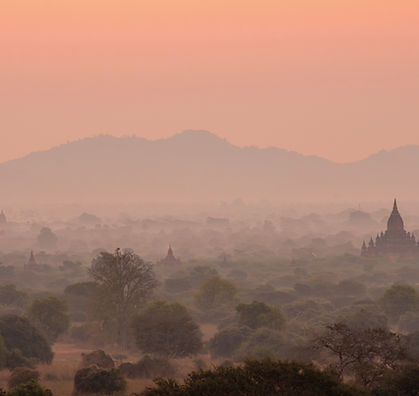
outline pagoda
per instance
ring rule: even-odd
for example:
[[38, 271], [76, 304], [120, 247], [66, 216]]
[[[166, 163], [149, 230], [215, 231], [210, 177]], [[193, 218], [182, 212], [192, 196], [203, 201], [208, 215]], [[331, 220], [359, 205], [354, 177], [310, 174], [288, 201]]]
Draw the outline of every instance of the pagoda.
[[377, 235], [374, 242], [372, 236], [367, 246], [364, 240], [361, 250], [361, 256], [368, 257], [378, 257], [383, 256], [393, 259], [408, 258], [406, 259], [419, 257], [419, 246], [413, 233], [406, 232], [403, 220], [398, 210], [396, 199], [394, 199], [393, 209], [387, 222], [387, 230]]
[[170, 244], [169, 247], [167, 255], [165, 258], [159, 261], [159, 264], [170, 266], [176, 266], [181, 265], [181, 261], [177, 258], [174, 255], [174, 254]]
[[5, 224], [7, 223], [7, 219], [5, 214], [3, 210], [1, 210], [0, 217], [0, 224]]
[[43, 270], [43, 266], [38, 264], [35, 258], [33, 251], [31, 251], [30, 257], [27, 264], [24, 265], [24, 269], [27, 270], [38, 271]]

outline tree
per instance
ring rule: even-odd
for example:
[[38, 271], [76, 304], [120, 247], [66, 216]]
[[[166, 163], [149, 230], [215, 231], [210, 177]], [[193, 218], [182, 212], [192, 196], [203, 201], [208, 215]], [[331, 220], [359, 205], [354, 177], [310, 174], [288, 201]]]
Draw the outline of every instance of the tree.
[[265, 327], [270, 328], [276, 330], [282, 330], [285, 325], [285, 319], [281, 312], [279, 308], [270, 306], [262, 302], [254, 301], [249, 304], [240, 303], [236, 308], [236, 310], [239, 316], [239, 323], [252, 329], [256, 329], [261, 327]]
[[384, 295], [381, 299], [381, 304], [384, 310], [391, 320], [395, 321], [396, 323], [400, 316], [407, 312], [414, 311], [419, 308], [419, 294], [416, 289], [411, 286], [407, 285], [395, 284], [385, 291]]
[[47, 227], [43, 227], [40, 231], [40, 232], [37, 238], [37, 242], [38, 246], [42, 249], [52, 249], [56, 248], [58, 241], [58, 239], [54, 232], [49, 228]]
[[110, 370], [99, 368], [93, 366], [91, 367], [83, 368], [77, 371], [74, 378], [74, 383], [75, 395], [82, 394], [102, 394], [109, 395], [126, 390], [127, 383], [122, 374], [118, 369], [110, 369]]
[[155, 387], [146, 389], [140, 396], [214, 396], [248, 395], [257, 396], [316, 396], [320, 395], [331, 396], [361, 396], [364, 392], [342, 383], [337, 377], [330, 373], [320, 371], [313, 366], [294, 362], [282, 362], [267, 359], [262, 361], [247, 361], [244, 366], [234, 367], [218, 367], [212, 370], [193, 372], [188, 375], [182, 384], [172, 379], [155, 379]]
[[400, 396], [417, 396], [419, 387], [419, 366], [413, 364], [401, 365], [397, 370], [391, 371], [389, 370], [378, 385], [373, 389], [372, 394], [375, 396], [391, 396], [395, 395]]
[[197, 266], [193, 267], [189, 270], [188, 279], [190, 282], [192, 287], [196, 288], [198, 287], [207, 279], [218, 275], [218, 274], [217, 270], [211, 267], [207, 266]]
[[4, 340], [4, 342], [9, 353], [21, 353], [24, 358], [34, 359], [43, 363], [51, 363], [53, 357], [53, 353], [47, 341], [37, 328], [33, 326], [27, 318], [17, 316], [17, 315], [8, 314], [0, 317], [0, 333]]
[[93, 299], [97, 292], [98, 284], [95, 282], [89, 281], [87, 282], [81, 282], [72, 284], [66, 287], [64, 291], [64, 295], [69, 307], [70, 313], [72, 320], [77, 321], [85, 321], [87, 317], [89, 307]]
[[140, 350], [146, 353], [153, 353], [167, 357], [184, 357], [196, 354], [202, 347], [201, 334], [198, 326], [193, 320], [186, 308], [182, 305], [178, 303], [169, 303], [162, 300], [157, 300], [141, 313], [135, 317], [133, 325], [134, 329], [136, 342]]
[[196, 296], [196, 303], [199, 308], [203, 310], [209, 310], [216, 309], [222, 306], [227, 305], [234, 303], [234, 299], [237, 292], [236, 287], [230, 281], [221, 279], [218, 275], [210, 278], [203, 282], [197, 295]]
[[38, 381], [40, 376], [39, 372], [36, 370], [26, 367], [18, 367], [14, 369], [13, 369], [9, 378], [8, 383], [9, 388], [12, 388], [19, 385], [24, 384], [32, 380]]
[[0, 304], [10, 306], [10, 305], [19, 307], [20, 308], [24, 308], [27, 303], [29, 299], [27, 293], [17, 290], [15, 285], [11, 284], [12, 285], [5, 285], [0, 287]]
[[7, 392], [7, 396], [52, 396], [52, 392], [48, 389], [43, 388], [36, 380], [30, 380], [30, 381], [24, 384], [19, 385], [11, 389]]
[[234, 353], [238, 350], [250, 333], [252, 331], [248, 328], [244, 327], [230, 327], [221, 330], [214, 335], [214, 337], [210, 339], [208, 345], [210, 353], [214, 357], [232, 357]]
[[125, 250], [122, 252], [118, 248], [113, 255], [104, 251], [98, 255], [93, 261], [89, 273], [98, 284], [97, 292], [95, 298], [94, 310], [99, 318], [103, 320], [105, 326], [109, 325], [115, 329], [115, 338], [117, 343], [123, 347], [127, 346], [128, 333], [129, 323], [132, 317], [138, 312], [142, 305], [150, 295], [157, 284], [151, 264], [145, 262], [131, 250]]
[[55, 297], [47, 297], [43, 299], [36, 299], [32, 302], [27, 311], [27, 316], [31, 322], [43, 331], [50, 343], [54, 343], [59, 335], [63, 333], [68, 329], [70, 324], [67, 306], [65, 302]]
[[345, 323], [348, 327], [353, 328], [363, 329], [374, 328], [387, 328], [388, 326], [387, 322], [388, 322], [386, 315], [380, 310], [376, 307], [372, 305], [352, 305], [352, 306], [343, 308], [333, 315], [337, 318], [335, 320], [340, 323]]
[[267, 328], [259, 328], [252, 334], [251, 334], [243, 344], [239, 352], [240, 356], [253, 359], [273, 358], [284, 358], [287, 351], [287, 344], [284, 335], [279, 331]]
[[326, 332], [316, 340], [316, 347], [325, 349], [337, 359], [332, 365], [341, 379], [344, 374], [353, 374], [359, 383], [366, 387], [371, 387], [382, 378], [388, 369], [395, 369], [398, 363], [405, 359], [406, 355], [399, 336], [385, 329], [380, 328], [370, 329], [352, 329], [345, 324], [341, 323], [337, 323], [327, 326]]

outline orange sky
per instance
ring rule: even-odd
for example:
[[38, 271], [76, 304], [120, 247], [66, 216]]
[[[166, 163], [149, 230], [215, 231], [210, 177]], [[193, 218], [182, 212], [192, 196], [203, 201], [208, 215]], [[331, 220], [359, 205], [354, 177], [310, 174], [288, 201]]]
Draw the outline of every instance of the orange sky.
[[185, 129], [207, 129], [237, 145], [277, 146], [307, 154], [315, 154], [337, 161], [348, 161], [362, 158], [373, 152], [406, 144], [419, 144], [419, 2], [404, 0], [215, 0], [209, 1], [143, 0], [0, 0], [0, 162], [71, 140], [103, 133], [141, 136], [154, 139], [168, 136]]

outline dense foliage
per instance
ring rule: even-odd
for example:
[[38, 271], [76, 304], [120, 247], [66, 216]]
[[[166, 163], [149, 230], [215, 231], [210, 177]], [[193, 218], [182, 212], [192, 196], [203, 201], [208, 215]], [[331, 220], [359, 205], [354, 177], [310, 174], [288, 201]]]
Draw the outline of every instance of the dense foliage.
[[27, 312], [27, 316], [31, 322], [39, 328], [46, 336], [50, 343], [54, 343], [59, 335], [66, 331], [69, 327], [70, 323], [67, 306], [65, 302], [55, 297], [47, 297], [43, 299], [35, 299], [28, 308]]
[[201, 334], [198, 326], [193, 320], [186, 308], [182, 305], [178, 303], [169, 303], [162, 300], [157, 300], [141, 313], [135, 317], [133, 324], [137, 346], [145, 353], [154, 353], [160, 355], [174, 357], [183, 357], [193, 355], [200, 351], [202, 347]]
[[196, 296], [196, 303], [199, 308], [203, 310], [209, 310], [216, 309], [220, 307], [234, 303], [235, 296], [237, 292], [235, 285], [231, 282], [227, 280], [222, 279], [218, 276], [214, 276], [203, 282], [197, 295]]
[[219, 367], [212, 370], [194, 372], [188, 375], [183, 384], [177, 382], [171, 379], [157, 379], [155, 388], [149, 388], [140, 395], [144, 396], [222, 396], [241, 395], [264, 396], [316, 396], [320, 395], [331, 396], [348, 396], [363, 395], [359, 390], [343, 384], [333, 374], [321, 371], [310, 365], [288, 362], [266, 360], [262, 361], [247, 361], [244, 366], [234, 367]]
[[249, 304], [240, 303], [236, 308], [239, 316], [239, 323], [250, 328], [255, 329], [262, 327], [270, 328], [276, 330], [282, 330], [285, 324], [285, 319], [280, 310], [276, 307], [269, 306], [262, 302], [254, 301]]
[[126, 381], [119, 370], [115, 369], [106, 370], [92, 366], [92, 367], [83, 368], [77, 371], [74, 378], [74, 386], [75, 394], [101, 394], [110, 395], [116, 392], [124, 391], [126, 388]]
[[8, 314], [0, 317], [0, 333], [3, 337], [6, 348], [11, 352], [17, 351], [18, 356], [20, 352], [24, 358], [28, 358], [45, 363], [51, 363], [53, 357], [53, 353], [47, 341], [40, 331], [34, 326], [30, 322], [27, 318], [21, 317], [16, 315]]
[[113, 255], [104, 251], [98, 255], [93, 261], [89, 273], [98, 284], [96, 296], [96, 303], [91, 310], [97, 318], [103, 320], [105, 327], [114, 332], [114, 340], [120, 345], [126, 347], [128, 340], [128, 334], [129, 324], [133, 316], [138, 312], [157, 284], [151, 264], [145, 262], [131, 250], [120, 251], [118, 248]]

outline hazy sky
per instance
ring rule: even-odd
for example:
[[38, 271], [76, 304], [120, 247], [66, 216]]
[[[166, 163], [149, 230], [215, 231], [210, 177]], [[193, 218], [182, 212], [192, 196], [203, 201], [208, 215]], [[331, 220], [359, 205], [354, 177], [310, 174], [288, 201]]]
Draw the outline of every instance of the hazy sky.
[[419, 144], [419, 1], [413, 0], [177, 0], [0, 0], [0, 162], [71, 140], [103, 133], [140, 136], [154, 139], [168, 136], [185, 129], [207, 129], [237, 145], [277, 146], [307, 154], [315, 154], [337, 161], [356, 160], [376, 151], [406, 144]]

